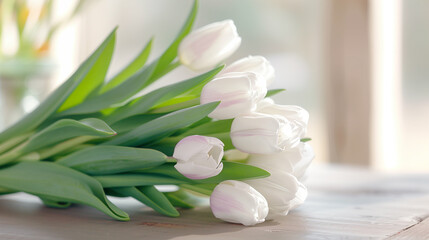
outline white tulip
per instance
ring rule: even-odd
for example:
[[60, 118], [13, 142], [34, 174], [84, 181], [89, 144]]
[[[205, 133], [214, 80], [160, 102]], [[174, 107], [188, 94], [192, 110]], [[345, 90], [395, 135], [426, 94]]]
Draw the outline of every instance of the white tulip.
[[258, 167], [270, 172], [271, 176], [261, 179], [249, 180], [245, 181], [260, 192], [266, 199], [270, 208], [267, 220], [279, 215], [285, 215], [292, 209], [302, 204], [305, 200], [307, 196], [307, 189], [302, 183], [303, 176], [314, 157], [314, 153], [311, 147], [308, 143], [300, 143], [299, 146], [290, 150], [275, 154], [268, 155], [256, 154], [250, 156], [248, 162], [249, 165]]
[[290, 173], [296, 177], [301, 182], [307, 170], [315, 156], [314, 152], [310, 144], [308, 143], [301, 142], [297, 147], [278, 153], [268, 155], [258, 154], [254, 154], [250, 155], [248, 163], [254, 166], [262, 168], [270, 172], [279, 170]]
[[178, 55], [181, 63], [192, 70], [197, 71], [206, 70], [212, 68], [227, 58], [235, 52], [240, 45], [241, 41], [236, 28], [232, 20], [227, 20], [218, 22], [207, 25], [188, 34], [182, 41], [178, 50]]
[[273, 115], [258, 113], [250, 113], [252, 114], [242, 115], [237, 117], [232, 121], [230, 136], [234, 146], [241, 151], [254, 154], [271, 154], [280, 152], [297, 146], [300, 141], [300, 132], [297, 132], [295, 123], [291, 122], [286, 118], [279, 115]]
[[232, 180], [228, 180], [217, 185], [210, 196], [210, 207], [215, 217], [228, 222], [236, 223], [240, 223], [246, 226], [253, 225], [264, 222], [268, 212], [268, 205], [266, 199], [257, 191], [246, 183]]
[[220, 101], [219, 106], [207, 116], [217, 119], [228, 119], [233, 118], [241, 114], [246, 114], [256, 110], [257, 103], [263, 99], [267, 92], [266, 83], [260, 80], [256, 74], [249, 72], [243, 72], [239, 73], [228, 73], [216, 78], [205, 85], [202, 90], [200, 100], [201, 104], [205, 104], [211, 102]]
[[273, 115], [278, 115], [283, 117], [287, 119], [295, 124], [293, 127], [297, 135], [301, 138], [305, 137], [307, 131], [307, 127], [309, 119], [309, 112], [304, 109], [298, 106], [292, 105], [281, 105], [275, 104], [272, 99], [267, 98], [259, 102], [257, 108], [257, 112]]
[[224, 143], [217, 138], [195, 135], [183, 138], [175, 147], [173, 156], [177, 161], [175, 168], [186, 177], [192, 179], [204, 179], [218, 175], [223, 170], [223, 165], [221, 161], [224, 154], [223, 146], [224, 148]]
[[225, 68], [221, 73], [221, 74], [225, 73], [234, 72], [252, 72], [260, 76], [260, 78], [264, 79], [266, 82], [268, 87], [268, 85], [269, 85], [274, 81], [275, 71], [273, 67], [267, 59], [261, 56], [248, 56], [250, 57], [240, 59], [240, 60], [236, 61], [230, 65]]

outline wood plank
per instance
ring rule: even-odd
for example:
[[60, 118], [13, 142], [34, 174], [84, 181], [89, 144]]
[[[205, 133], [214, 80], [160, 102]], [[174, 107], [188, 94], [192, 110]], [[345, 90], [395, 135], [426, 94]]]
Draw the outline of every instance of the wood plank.
[[427, 216], [426, 219], [420, 219], [420, 221], [414, 225], [411, 226], [394, 235], [387, 239], [392, 240], [400, 240], [405, 239], [403, 240], [412, 239], [429, 239], [429, 219]]
[[[313, 167], [308, 184], [310, 193], [306, 203], [285, 217], [280, 217], [252, 227], [246, 227], [236, 224], [225, 223], [213, 217], [208, 206], [192, 210], [179, 210], [182, 216], [178, 218], [170, 218], [162, 216], [131, 199], [112, 199], [116, 204], [130, 214], [131, 222], [118, 222], [89, 207], [81, 206], [73, 206], [68, 209], [55, 209], [44, 207], [37, 198], [23, 193], [0, 197], [0, 239], [138, 239], [217, 239], [286, 239], [383, 239], [393, 236], [399, 236], [419, 225], [422, 219], [429, 215], [429, 175], [383, 175], [360, 169], [352, 169], [340, 167]], [[420, 235], [427, 223], [423, 220], [422, 231], [417, 230]]]

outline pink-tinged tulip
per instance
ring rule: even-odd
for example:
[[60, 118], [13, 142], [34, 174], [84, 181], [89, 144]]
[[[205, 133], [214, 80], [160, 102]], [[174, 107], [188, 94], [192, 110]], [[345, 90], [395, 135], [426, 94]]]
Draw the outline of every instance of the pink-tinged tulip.
[[258, 102], [264, 98], [267, 92], [266, 83], [258, 78], [256, 74], [249, 72], [244, 72], [240, 73], [230, 73], [224, 74], [206, 84], [202, 90], [200, 100], [202, 105], [211, 102], [220, 101], [219, 105], [213, 112], [209, 114], [209, 117], [216, 119], [228, 119], [233, 118], [241, 114], [249, 113], [255, 110]]
[[224, 154], [223, 146], [224, 147], [223, 142], [216, 138], [196, 135], [183, 138], [175, 147], [173, 156], [177, 161], [175, 168], [186, 177], [192, 179], [203, 179], [215, 176], [219, 174], [222, 171], [223, 165], [221, 161]]
[[240, 45], [241, 41], [236, 28], [232, 20], [226, 20], [224, 21], [218, 22], [207, 25], [188, 34], [182, 41], [178, 50], [178, 55], [181, 63], [187, 67], [195, 71], [207, 70], [214, 67], [234, 53]]
[[221, 73], [222, 74], [232, 72], [252, 72], [256, 74], [267, 83], [267, 86], [271, 84], [274, 80], [275, 75], [275, 71], [273, 67], [268, 60], [261, 56], [248, 56], [250, 57], [243, 58], [233, 63], [225, 68]]
[[236, 223], [240, 223], [246, 226], [253, 225], [264, 222], [268, 212], [268, 205], [266, 199], [257, 191], [246, 183], [233, 180], [228, 180], [217, 185], [210, 196], [210, 207], [215, 217], [228, 222]]
[[234, 146], [241, 151], [254, 154], [271, 154], [280, 152], [297, 146], [300, 141], [300, 137], [295, 129], [295, 124], [282, 116], [257, 113], [250, 113], [252, 114], [243, 115], [236, 117], [232, 122], [230, 136]]

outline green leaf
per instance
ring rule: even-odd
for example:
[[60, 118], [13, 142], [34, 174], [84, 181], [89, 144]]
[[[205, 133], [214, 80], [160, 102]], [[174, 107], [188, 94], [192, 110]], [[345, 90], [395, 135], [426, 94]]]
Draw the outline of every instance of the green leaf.
[[200, 104], [200, 100], [198, 97], [192, 96], [184, 96], [186, 97], [181, 97], [170, 99], [172, 100], [176, 100], [174, 104], [170, 104], [174, 101], [168, 102], [169, 105], [164, 105], [164, 103], [163, 103], [152, 108], [148, 113], [168, 113], [186, 108], [198, 105]]
[[299, 140], [302, 142], [307, 142], [313, 140], [310, 138], [303, 138]]
[[104, 80], [108, 70], [113, 53], [114, 48], [115, 44], [115, 37], [116, 27], [112, 36], [106, 44], [105, 50], [100, 54], [100, 57], [96, 61], [91, 69], [86, 75], [77, 88], [73, 92], [66, 100], [58, 110], [60, 112], [82, 103], [88, 95], [98, 87], [100, 87]]
[[108, 91], [103, 93], [99, 95], [94, 96], [86, 100], [82, 103], [58, 114], [58, 116], [75, 115], [80, 114], [84, 114], [96, 112], [113, 106], [122, 103], [137, 93], [141, 90], [146, 86], [149, 85], [148, 82], [154, 71], [156, 64], [150, 64], [139, 71], [118, 85]]
[[153, 42], [153, 38], [151, 38], [142, 51], [136, 56], [134, 60], [130, 63], [122, 70], [110, 80], [101, 88], [100, 93], [103, 93], [113, 88], [121, 83], [130, 77], [142, 68], [147, 61], [148, 58], [151, 51], [152, 44]]
[[46, 162], [23, 162], [0, 170], [0, 186], [6, 188], [24, 192], [38, 196], [43, 199], [48, 199], [57, 201], [81, 204], [91, 206], [101, 211], [117, 220], [125, 221], [129, 220], [128, 215], [110, 202], [106, 197], [100, 183], [93, 178], [77, 171], [54, 163]]
[[219, 102], [214, 102], [177, 111], [153, 120], [144, 124], [137, 128], [123, 135], [117, 137], [102, 144], [106, 145], [138, 146], [140, 145], [157, 140], [170, 135], [179, 129], [187, 126], [205, 117], [216, 108]]
[[216, 176], [205, 179], [197, 180], [192, 180], [187, 178], [177, 171], [174, 167], [174, 163], [167, 163], [160, 166], [149, 169], [144, 169], [136, 171], [135, 172], [147, 174], [156, 174], [168, 176], [174, 178], [185, 181], [195, 184], [204, 183], [218, 183], [227, 180], [246, 180], [250, 179], [261, 178], [270, 176], [270, 173], [260, 168], [245, 164], [238, 163], [232, 162], [223, 162], [223, 171]]
[[106, 49], [108, 44], [114, 36], [114, 30], [96, 50], [77, 70], [71, 77], [58, 88], [32, 112], [22, 118], [16, 123], [0, 134], [0, 142], [2, 142], [13, 137], [35, 129], [40, 124], [57, 111], [57, 110], [74, 90], [75, 90]]
[[164, 116], [166, 114], [160, 113], [162, 114], [145, 114], [135, 115], [121, 120], [111, 125], [114, 130], [119, 133], [122, 133], [130, 131], [148, 122], [160, 117]]
[[228, 119], [226, 120], [222, 120], [212, 121], [195, 127], [180, 135], [181, 136], [183, 137], [193, 135], [205, 135], [223, 133], [227, 132], [228, 133], [230, 132], [231, 126], [233, 119]]
[[166, 162], [166, 156], [162, 153], [158, 151], [150, 149], [136, 148], [116, 146], [94, 146], [71, 154], [57, 161], [57, 163], [74, 169], [87, 174], [94, 175], [99, 175], [120, 173], [142, 168], [148, 168], [158, 166]]
[[266, 97], [270, 97], [286, 90], [287, 89], [271, 89], [273, 90], [268, 90], [267, 95], [266, 93]]
[[69, 202], [64, 202], [60, 200], [56, 200], [48, 198], [41, 198], [43, 197], [39, 198], [42, 200], [43, 204], [49, 207], [56, 208], [67, 208], [71, 206], [71, 203]]
[[106, 123], [101, 120], [93, 118], [89, 118], [78, 121], [69, 119], [65, 119], [59, 120], [38, 133], [34, 135], [30, 138], [28, 142], [25, 146], [21, 151], [22, 154], [27, 153], [35, 151], [46, 147], [75, 137], [82, 136], [109, 137], [117, 134]]
[[181, 214], [178, 212], [163, 193], [159, 192], [154, 186], [142, 186], [140, 187], [127, 187], [115, 188], [109, 189], [124, 197], [132, 197], [158, 212], [164, 215], [172, 217], [177, 217]]
[[94, 178], [98, 180], [102, 184], [104, 188], [123, 187], [139, 186], [158, 185], [170, 185], [187, 183], [189, 181], [177, 179], [163, 175], [153, 174], [147, 173], [149, 174], [135, 173], [124, 173], [122, 174], [109, 175], [101, 176], [95, 176]]
[[215, 76], [225, 66], [220, 66], [210, 71], [196, 77], [183, 81], [160, 88], [133, 100], [129, 103], [119, 108], [105, 119], [108, 123], [113, 123], [119, 120], [135, 115], [142, 114], [146, 112], [154, 106], [177, 96], [200, 84], [205, 84]]

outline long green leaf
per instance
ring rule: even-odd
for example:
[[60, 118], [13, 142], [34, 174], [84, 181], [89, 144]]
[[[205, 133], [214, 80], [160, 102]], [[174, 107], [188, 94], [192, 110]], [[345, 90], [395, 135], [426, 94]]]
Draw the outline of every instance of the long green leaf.
[[112, 38], [115, 38], [115, 31], [113, 31], [86, 61], [82, 63], [75, 73], [65, 82], [58, 88], [45, 100], [34, 110], [23, 118], [0, 134], [0, 143], [15, 136], [25, 133], [34, 129], [54, 113], [64, 102], [69, 96], [76, 89], [99, 58], [106, 49]]
[[96, 146], [88, 148], [73, 153], [57, 161], [57, 163], [91, 175], [100, 175], [120, 173], [142, 168], [148, 168], [158, 166], [166, 162], [166, 155], [156, 150], [139, 148], [135, 148], [116, 146]]
[[142, 114], [148, 111], [149, 109], [158, 104], [180, 95], [181, 94], [193, 88], [198, 85], [203, 84], [207, 82], [213, 78], [224, 66], [220, 66], [210, 71], [196, 77], [183, 81], [166, 86], [153, 91], [145, 95], [133, 100], [133, 101], [119, 108], [105, 119], [107, 122], [111, 123], [118, 122], [116, 121], [135, 115]]
[[109, 137], [117, 134], [111, 129], [105, 122], [99, 119], [89, 118], [78, 121], [69, 119], [63, 119], [56, 122], [51, 125], [40, 132], [34, 135], [30, 138], [28, 142], [25, 146], [21, 151], [23, 154], [35, 151], [46, 147], [75, 137], [82, 136]]
[[150, 53], [153, 41], [153, 37], [150, 40], [143, 49], [134, 59], [134, 60], [130, 63], [122, 70], [110, 80], [101, 88], [100, 93], [103, 93], [113, 88], [121, 83], [130, 77], [142, 68], [147, 61], [148, 58]]
[[213, 121], [197, 126], [180, 135], [181, 136], [183, 137], [193, 135], [205, 135], [221, 133], [230, 132], [231, 126], [233, 119], [226, 119], [228, 120], [223, 120]]
[[153, 120], [144, 124], [137, 128], [121, 136], [117, 136], [116, 138], [111, 140], [102, 144], [109, 145], [137, 146], [163, 138], [163, 137], [171, 135], [175, 131], [191, 124], [200, 120], [205, 117], [216, 108], [219, 102], [210, 103], [177, 111]]
[[158, 185], [167, 185], [182, 184], [189, 183], [188, 179], [182, 180], [163, 175], [156, 174], [128, 173], [121, 174], [110, 175], [98, 176], [93, 177], [100, 182], [104, 188], [123, 187], [139, 186]]
[[122, 133], [130, 131], [148, 122], [165, 115], [164, 113], [160, 114], [144, 114], [132, 116], [128, 118], [123, 119], [111, 125], [114, 130], [119, 133]]
[[164, 194], [160, 192], [153, 186], [142, 186], [138, 187], [127, 187], [115, 188], [109, 189], [124, 197], [132, 197], [158, 212], [164, 215], [172, 217], [177, 217], [180, 215], [179, 213], [170, 202], [167, 197], [163, 195]]
[[91, 177], [77, 171], [54, 163], [46, 162], [23, 162], [0, 170], [0, 186], [6, 188], [24, 192], [38, 196], [44, 199], [53, 199], [56, 201], [76, 203], [91, 206], [118, 220], [125, 221], [129, 220], [128, 215], [110, 202], [106, 197], [100, 183]]
[[127, 79], [117, 86], [102, 94], [91, 97], [81, 104], [66, 110], [58, 114], [58, 116], [74, 115], [79, 114], [84, 114], [96, 112], [114, 106], [115, 104], [119, 104], [125, 101], [137, 93], [141, 90], [148, 85], [148, 82], [154, 71], [156, 64], [150, 64], [139, 71]]
[[150, 113], [167, 113], [194, 106], [200, 104], [200, 100], [198, 96], [185, 95], [181, 94], [183, 95], [171, 99], [153, 107], [149, 112]]
[[[84, 78], [79, 85], [60, 107], [58, 111], [60, 112], [70, 108], [79, 104], [83, 102], [87, 96], [97, 88], [100, 87], [104, 80], [108, 70], [113, 53], [114, 48], [115, 44], [115, 34], [113, 34], [112, 38], [110, 38], [106, 45], [106, 47], [91, 69]], [[117, 30], [115, 28], [114, 32]]]

